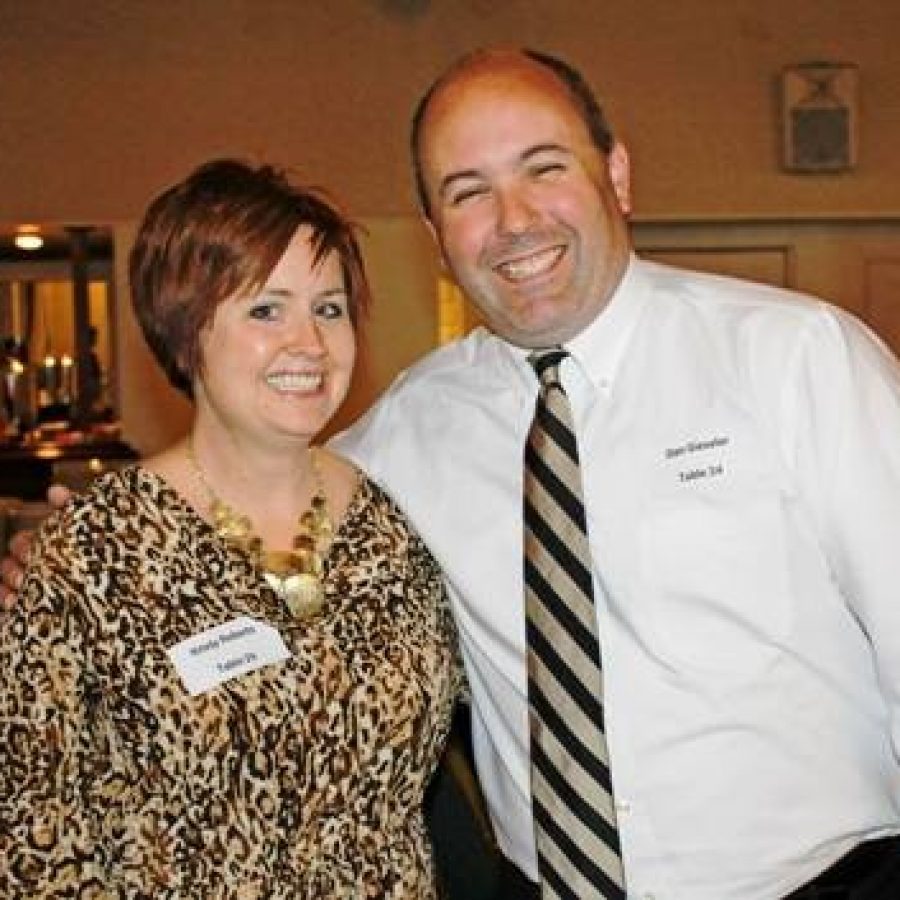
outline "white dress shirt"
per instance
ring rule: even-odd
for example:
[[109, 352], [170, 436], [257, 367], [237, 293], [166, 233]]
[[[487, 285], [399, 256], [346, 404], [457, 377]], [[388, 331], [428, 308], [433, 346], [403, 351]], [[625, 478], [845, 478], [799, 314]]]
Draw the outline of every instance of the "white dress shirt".
[[[621, 286], [596, 323], [570, 343], [561, 376], [575, 410], [594, 569], [605, 682], [606, 721], [629, 898], [665, 900], [773, 900], [809, 880], [862, 840], [900, 832], [900, 372], [894, 359], [855, 319], [819, 301], [760, 285], [677, 270], [633, 259]], [[481, 330], [431, 354], [402, 376], [362, 421], [335, 444], [389, 490], [413, 520], [446, 572], [471, 688], [476, 761], [502, 850], [534, 879], [537, 873], [530, 809], [526, 662], [522, 572], [522, 454], [538, 387], [524, 352]]]

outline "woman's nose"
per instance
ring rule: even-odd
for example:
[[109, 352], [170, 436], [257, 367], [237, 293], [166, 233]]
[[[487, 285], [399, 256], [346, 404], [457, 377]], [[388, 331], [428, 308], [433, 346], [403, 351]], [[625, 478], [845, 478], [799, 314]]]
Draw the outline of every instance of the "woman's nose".
[[325, 351], [325, 343], [318, 323], [314, 316], [298, 316], [289, 323], [289, 330], [287, 336], [287, 344], [289, 351], [296, 353], [303, 353], [311, 355], [322, 355]]

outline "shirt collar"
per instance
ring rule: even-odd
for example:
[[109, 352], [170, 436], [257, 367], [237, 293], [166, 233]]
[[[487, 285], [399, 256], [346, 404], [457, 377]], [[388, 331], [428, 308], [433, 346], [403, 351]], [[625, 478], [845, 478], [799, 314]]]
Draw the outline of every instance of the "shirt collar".
[[[564, 345], [577, 363], [581, 372], [599, 392], [611, 392], [629, 341], [650, 293], [650, 284], [639, 259], [632, 254], [622, 279], [606, 306], [590, 325]], [[527, 359], [529, 351], [497, 338], [499, 344], [506, 350], [505, 356], [511, 361], [529, 391], [533, 389], [535, 378]]]
[[612, 390], [630, 338], [649, 294], [649, 287], [646, 276], [637, 258], [632, 254], [623, 277], [606, 306], [590, 325], [566, 343], [565, 347], [577, 361], [581, 370], [597, 390], [606, 393]]

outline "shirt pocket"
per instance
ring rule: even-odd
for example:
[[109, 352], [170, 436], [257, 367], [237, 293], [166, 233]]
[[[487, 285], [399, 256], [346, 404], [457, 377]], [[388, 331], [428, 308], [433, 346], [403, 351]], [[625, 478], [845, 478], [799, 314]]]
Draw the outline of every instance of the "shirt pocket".
[[750, 679], [774, 663], [781, 654], [792, 625], [789, 567], [781, 500], [777, 491], [727, 491], [713, 496], [698, 495], [658, 500], [650, 505], [639, 529], [640, 561], [649, 609], [647, 615], [657, 652], [679, 672], [717, 675], [718, 684], [732, 684]]

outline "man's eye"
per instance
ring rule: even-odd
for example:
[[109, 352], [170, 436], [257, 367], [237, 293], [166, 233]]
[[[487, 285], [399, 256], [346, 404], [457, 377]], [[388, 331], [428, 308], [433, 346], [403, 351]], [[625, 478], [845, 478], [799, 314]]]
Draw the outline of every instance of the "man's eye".
[[531, 170], [533, 175], [537, 177], [559, 174], [565, 172], [565, 166], [559, 162], [548, 162], [533, 166]]
[[488, 189], [483, 186], [473, 186], [460, 189], [454, 192], [451, 197], [451, 205], [458, 206], [468, 201], [486, 194]]

